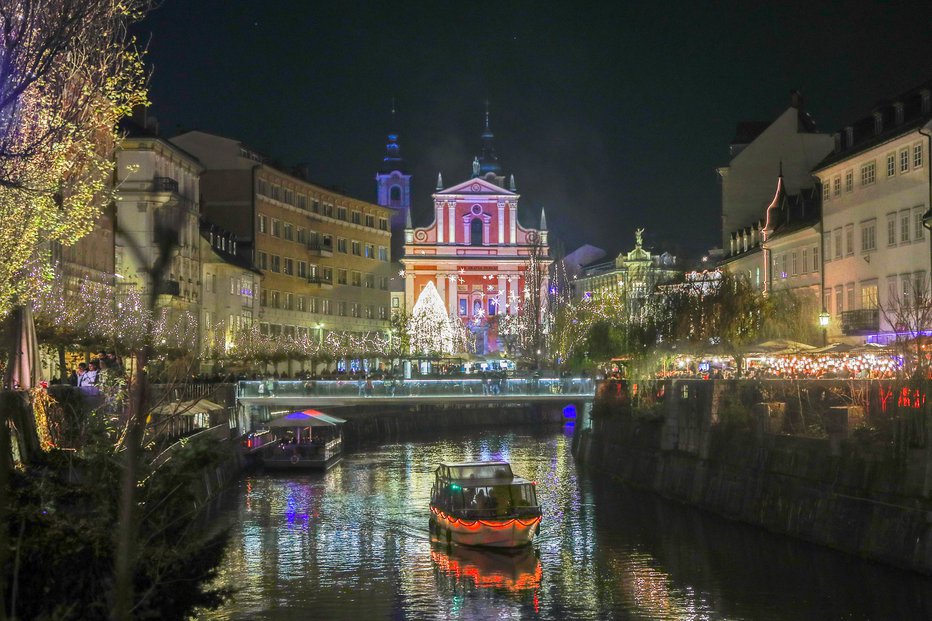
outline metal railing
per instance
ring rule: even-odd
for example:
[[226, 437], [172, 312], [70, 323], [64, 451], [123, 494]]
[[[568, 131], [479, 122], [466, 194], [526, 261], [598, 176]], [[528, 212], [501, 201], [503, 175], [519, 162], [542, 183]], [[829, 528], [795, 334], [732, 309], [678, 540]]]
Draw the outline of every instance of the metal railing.
[[237, 398], [324, 397], [364, 398], [368, 397], [391, 398], [433, 397], [532, 396], [562, 395], [571, 396], [593, 396], [595, 391], [595, 382], [588, 378], [517, 378], [497, 379], [464, 378], [460, 379], [419, 379], [373, 380], [369, 381], [358, 379], [334, 380], [264, 380], [240, 381], [237, 385]]

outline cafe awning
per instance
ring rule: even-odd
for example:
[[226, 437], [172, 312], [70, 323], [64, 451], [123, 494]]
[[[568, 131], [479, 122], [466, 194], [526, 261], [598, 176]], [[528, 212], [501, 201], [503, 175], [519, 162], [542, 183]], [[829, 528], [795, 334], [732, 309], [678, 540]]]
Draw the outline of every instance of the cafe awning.
[[345, 423], [347, 420], [327, 414], [309, 408], [308, 410], [293, 412], [284, 416], [274, 419], [268, 423], [268, 428], [320, 427], [330, 427]]

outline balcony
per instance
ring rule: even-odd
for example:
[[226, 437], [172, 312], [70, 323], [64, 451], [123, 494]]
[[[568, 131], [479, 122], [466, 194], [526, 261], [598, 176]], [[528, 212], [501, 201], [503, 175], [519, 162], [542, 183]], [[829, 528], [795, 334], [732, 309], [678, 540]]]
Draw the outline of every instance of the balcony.
[[314, 256], [327, 257], [333, 257], [333, 251], [332, 244], [327, 244], [317, 241], [311, 241], [307, 243], [307, 249], [309, 253]]
[[322, 289], [332, 289], [332, 281], [321, 277], [317, 275], [313, 275], [306, 278], [309, 285]]
[[153, 178], [152, 187], [152, 192], [166, 192], [179, 193], [179, 187], [178, 183], [175, 179], [167, 177], [159, 177], [157, 176]]
[[842, 311], [841, 318], [842, 331], [844, 335], [862, 335], [876, 333], [879, 329], [879, 309], [858, 309], [860, 310]]
[[155, 290], [157, 295], [163, 295], [180, 296], [180, 285], [179, 281], [173, 280], [165, 280], [156, 284]]

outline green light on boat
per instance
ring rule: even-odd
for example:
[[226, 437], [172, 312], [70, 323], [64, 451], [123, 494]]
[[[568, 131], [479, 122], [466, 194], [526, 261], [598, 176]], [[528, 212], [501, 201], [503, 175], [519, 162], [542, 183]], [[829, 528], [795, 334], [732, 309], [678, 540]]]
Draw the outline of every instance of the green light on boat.
[[454, 491], [458, 491], [462, 488], [458, 485], [456, 484], [451, 484], [449, 488]]

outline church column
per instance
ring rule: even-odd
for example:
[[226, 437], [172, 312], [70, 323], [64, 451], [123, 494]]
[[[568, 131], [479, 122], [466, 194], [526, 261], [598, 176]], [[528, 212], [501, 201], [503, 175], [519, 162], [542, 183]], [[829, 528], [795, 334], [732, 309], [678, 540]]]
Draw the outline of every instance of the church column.
[[446, 288], [446, 277], [442, 273], [438, 272], [435, 277], [437, 291], [441, 300], [445, 300]]
[[415, 281], [414, 274], [406, 271], [405, 278], [405, 312], [410, 314], [415, 303]]
[[444, 237], [444, 207], [442, 203], [438, 202], [436, 204], [436, 225], [437, 243], [443, 243]]
[[509, 244], [517, 244], [516, 235], [517, 222], [516, 217], [516, 206], [513, 204], [509, 204], [509, 227], [510, 231], [509, 238]]
[[[498, 277], [497, 306], [497, 312], [500, 314], [509, 312], [506, 307], [507, 301], [507, 281], [506, 277], [500, 274]], [[500, 237], [501, 235], [501, 228], [500, 230]]]
[[498, 208], [498, 218], [497, 222], [498, 238], [498, 244], [500, 245], [504, 244], [505, 238], [505, 219], [504, 212], [505, 206], [504, 202], [499, 202], [497, 206]]
[[[449, 243], [456, 243], [455, 234], [455, 204], [450, 204], [448, 208], [449, 214]], [[468, 243], [468, 241], [464, 241], [464, 243]]]
[[458, 314], [458, 306], [457, 302], [458, 292], [458, 274], [454, 271], [448, 278], [448, 299], [447, 303], [448, 307], [448, 312], [451, 314]]
[[491, 218], [483, 218], [482, 227], [483, 225], [483, 245], [489, 245], [493, 242], [490, 238], [490, 226]]

